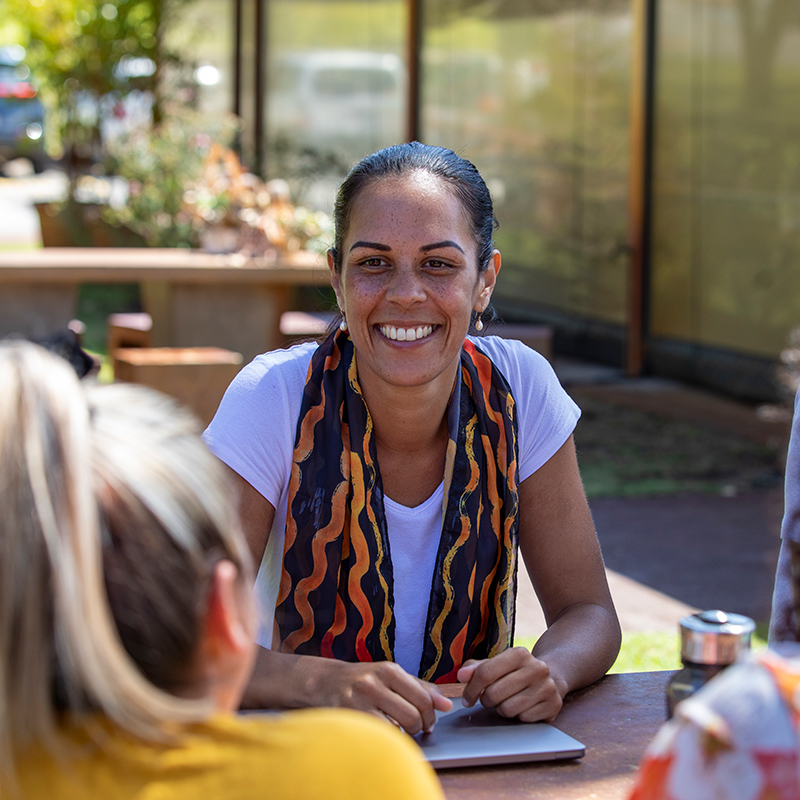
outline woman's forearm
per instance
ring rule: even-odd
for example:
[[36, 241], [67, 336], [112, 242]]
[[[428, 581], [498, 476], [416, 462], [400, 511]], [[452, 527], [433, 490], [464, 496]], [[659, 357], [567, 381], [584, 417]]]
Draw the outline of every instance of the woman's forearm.
[[595, 604], [582, 604], [570, 607], [556, 620], [547, 629], [538, 640], [532, 651], [534, 656], [546, 663], [562, 697], [569, 692], [586, 686], [600, 679], [614, 663], [620, 648], [621, 634], [617, 616], [613, 608]]

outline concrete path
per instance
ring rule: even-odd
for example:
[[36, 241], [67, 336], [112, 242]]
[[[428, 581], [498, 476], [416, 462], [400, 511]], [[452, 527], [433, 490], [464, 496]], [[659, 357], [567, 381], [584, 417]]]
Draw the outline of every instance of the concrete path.
[[[774, 572], [778, 554], [782, 497], [781, 490], [768, 490], [727, 498], [715, 495], [696, 495], [595, 499], [591, 505], [608, 572], [609, 584], [624, 631], [674, 631], [681, 616], [699, 609], [716, 608], [745, 614], [759, 621], [768, 622]], [[521, 569], [518, 593], [517, 636], [539, 636], [545, 626], [539, 605], [525, 571]]]
[[23, 175], [13, 178], [0, 176], [0, 249], [37, 247], [41, 245], [41, 231], [38, 214], [34, 206], [34, 202], [45, 202], [62, 199], [66, 190], [67, 180], [64, 174], [56, 170], [49, 170], [39, 175]]

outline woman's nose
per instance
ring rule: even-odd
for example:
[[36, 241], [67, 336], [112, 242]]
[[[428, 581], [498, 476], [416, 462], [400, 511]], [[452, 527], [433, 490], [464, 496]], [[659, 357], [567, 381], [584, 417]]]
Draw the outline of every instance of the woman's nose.
[[399, 266], [394, 269], [387, 289], [386, 296], [389, 301], [398, 303], [402, 305], [409, 305], [423, 301], [427, 297], [420, 277], [414, 269]]

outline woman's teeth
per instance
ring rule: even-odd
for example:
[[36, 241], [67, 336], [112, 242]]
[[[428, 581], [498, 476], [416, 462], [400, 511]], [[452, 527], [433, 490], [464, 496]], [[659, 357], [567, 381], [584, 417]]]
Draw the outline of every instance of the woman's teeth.
[[380, 332], [386, 337], [393, 340], [402, 341], [414, 341], [429, 336], [433, 330], [433, 326], [421, 326], [414, 328], [397, 328], [394, 326], [379, 326]]

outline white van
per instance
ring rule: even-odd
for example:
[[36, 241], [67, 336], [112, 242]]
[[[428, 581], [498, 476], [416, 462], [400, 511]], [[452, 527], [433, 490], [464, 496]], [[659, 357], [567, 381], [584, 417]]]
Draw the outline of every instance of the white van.
[[323, 152], [335, 151], [351, 162], [371, 152], [404, 139], [406, 79], [405, 67], [396, 54], [349, 50], [334, 50], [284, 53], [276, 56], [268, 66], [267, 126], [272, 137], [284, 136], [297, 145]]

